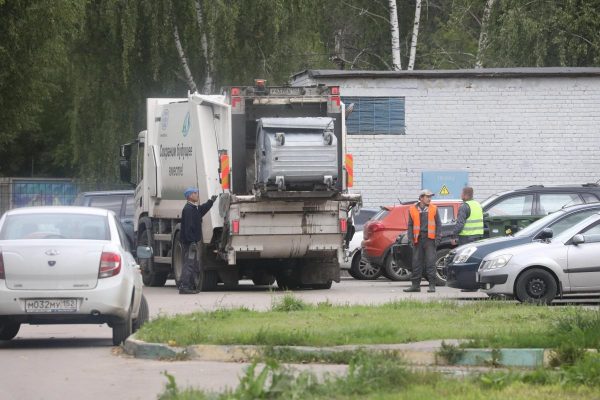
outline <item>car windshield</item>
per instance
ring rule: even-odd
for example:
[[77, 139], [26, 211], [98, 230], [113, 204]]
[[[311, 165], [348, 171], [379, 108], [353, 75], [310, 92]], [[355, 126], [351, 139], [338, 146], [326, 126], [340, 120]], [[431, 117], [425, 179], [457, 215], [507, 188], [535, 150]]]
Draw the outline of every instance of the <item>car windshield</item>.
[[365, 209], [361, 209], [354, 217], [354, 225], [357, 230], [361, 230], [365, 223], [375, 215], [378, 211], [378, 210]]
[[500, 196], [501, 193], [497, 194], [494, 194], [489, 197], [482, 202], [481, 204], [482, 208], [485, 208], [487, 205]]
[[109, 240], [109, 230], [106, 216], [82, 214], [52, 213], [36, 213], [32, 214], [24, 214], [8, 215], [5, 220], [0, 233], [0, 240], [41, 239], [76, 239], [99, 240]]
[[523, 229], [518, 232], [513, 236], [517, 237], [527, 237], [535, 235], [538, 231], [549, 225], [554, 221], [564, 215], [564, 211], [558, 211], [548, 215], [532, 223]]

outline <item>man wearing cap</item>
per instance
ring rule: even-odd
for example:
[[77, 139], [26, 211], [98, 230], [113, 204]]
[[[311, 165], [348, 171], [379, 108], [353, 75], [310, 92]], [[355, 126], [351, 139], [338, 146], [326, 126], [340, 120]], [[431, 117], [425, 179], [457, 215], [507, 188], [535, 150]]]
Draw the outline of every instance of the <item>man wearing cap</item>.
[[430, 191], [426, 189], [420, 192], [419, 201], [409, 208], [408, 228], [407, 233], [409, 236], [409, 243], [413, 251], [411, 279], [412, 283], [411, 287], [404, 290], [404, 292], [420, 292], [420, 286], [423, 270], [425, 268], [429, 282], [429, 287], [428, 292], [435, 292], [436, 280], [436, 249], [441, 237], [441, 221], [437, 213], [437, 207], [430, 202], [434, 194]]
[[188, 200], [182, 211], [181, 220], [180, 241], [182, 245], [183, 267], [179, 284], [179, 294], [191, 294], [198, 293], [196, 286], [197, 275], [199, 275], [201, 266], [201, 257], [200, 253], [202, 237], [202, 217], [209, 211], [217, 197], [214, 195], [204, 204], [198, 205], [199, 195], [199, 189], [191, 187], [184, 190], [184, 196]]

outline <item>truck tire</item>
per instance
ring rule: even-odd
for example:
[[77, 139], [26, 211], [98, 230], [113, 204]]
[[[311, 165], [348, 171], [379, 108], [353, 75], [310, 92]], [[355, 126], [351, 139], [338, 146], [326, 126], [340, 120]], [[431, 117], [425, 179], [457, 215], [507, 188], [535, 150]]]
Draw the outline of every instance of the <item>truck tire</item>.
[[[168, 273], [164, 272], [156, 272], [153, 258], [148, 259], [142, 259], [138, 260], [141, 270], [144, 285], [152, 287], [159, 287], [164, 286], [167, 279]], [[142, 217], [139, 222], [138, 227], [138, 245], [153, 247], [154, 241], [152, 227], [152, 220], [148, 217]]]
[[[203, 292], [216, 290], [217, 288], [219, 277], [217, 270], [206, 270], [204, 263], [201, 263], [200, 270], [197, 278], [196, 285], [197, 289]], [[200, 253], [200, 258], [203, 259], [204, 258], [203, 253], [205, 249], [204, 244], [201, 244], [202, 248], [196, 250]]]
[[272, 285], [275, 281], [275, 277], [271, 274], [265, 271], [255, 271], [252, 278], [254, 285], [259, 286], [268, 286]]
[[173, 275], [176, 283], [176, 287], [179, 287], [180, 283], [181, 276], [183, 269], [183, 254], [182, 256], [183, 250], [182, 245], [180, 241], [180, 233], [179, 231], [175, 234], [172, 246], [173, 249], [172, 256]]
[[394, 259], [391, 253], [386, 256], [384, 263], [384, 276], [393, 281], [406, 281], [410, 280], [411, 275], [411, 271], [405, 268], [404, 264], [398, 264]]
[[332, 280], [328, 280], [327, 282], [318, 284], [314, 284], [310, 285], [311, 288], [317, 290], [326, 290], [331, 288], [332, 286]]

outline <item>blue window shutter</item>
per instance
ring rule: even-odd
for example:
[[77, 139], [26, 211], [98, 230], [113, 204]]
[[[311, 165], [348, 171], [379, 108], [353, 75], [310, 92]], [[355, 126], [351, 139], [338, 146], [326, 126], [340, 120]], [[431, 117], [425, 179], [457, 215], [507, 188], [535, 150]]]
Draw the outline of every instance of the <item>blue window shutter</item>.
[[401, 97], [343, 97], [342, 100], [347, 105], [354, 103], [354, 111], [346, 121], [346, 125], [348, 134], [389, 134], [396, 135], [405, 133], [405, 98]]

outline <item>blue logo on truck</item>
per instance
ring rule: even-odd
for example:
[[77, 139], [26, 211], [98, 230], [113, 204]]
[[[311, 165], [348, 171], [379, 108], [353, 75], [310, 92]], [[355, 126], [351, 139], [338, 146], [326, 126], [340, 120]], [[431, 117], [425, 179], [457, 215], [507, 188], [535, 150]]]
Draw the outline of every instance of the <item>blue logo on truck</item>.
[[185, 138], [188, 134], [190, 129], [190, 114], [191, 113], [187, 112], [183, 122], [182, 133]]

